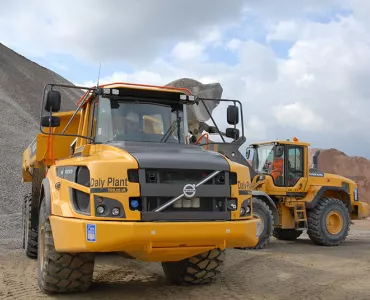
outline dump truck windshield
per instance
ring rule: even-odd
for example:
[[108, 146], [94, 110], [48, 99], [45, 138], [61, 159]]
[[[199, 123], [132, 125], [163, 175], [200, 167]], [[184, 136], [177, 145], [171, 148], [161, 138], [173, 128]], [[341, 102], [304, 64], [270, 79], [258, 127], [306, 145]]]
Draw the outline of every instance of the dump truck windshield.
[[105, 143], [113, 141], [159, 142], [168, 143], [184, 143], [184, 132], [185, 122], [183, 114], [183, 104], [176, 103], [170, 104], [162, 104], [158, 102], [154, 102], [139, 100], [141, 101], [113, 100], [104, 97], [100, 97], [97, 107], [97, 125], [95, 142]]

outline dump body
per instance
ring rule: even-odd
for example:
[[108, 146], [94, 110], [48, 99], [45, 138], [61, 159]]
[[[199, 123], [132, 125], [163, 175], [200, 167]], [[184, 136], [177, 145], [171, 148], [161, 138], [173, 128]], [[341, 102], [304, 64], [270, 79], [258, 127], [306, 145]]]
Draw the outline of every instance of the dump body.
[[[56, 160], [68, 158], [70, 155], [70, 146], [76, 137], [66, 136], [49, 136], [38, 132], [35, 137], [28, 147], [25, 150], [22, 157], [22, 175], [23, 182], [32, 182], [32, 169], [37, 168], [42, 168], [53, 164], [52, 157]], [[74, 111], [57, 113], [55, 115], [61, 118], [60, 127], [54, 128], [53, 127], [52, 132], [60, 134], [74, 113]], [[78, 134], [78, 130], [80, 119], [80, 113], [77, 113], [67, 129], [65, 133], [68, 134]], [[49, 128], [44, 128], [45, 132], [49, 132]], [[50, 139], [53, 145], [49, 144]], [[50, 149], [52, 145], [53, 149]]]

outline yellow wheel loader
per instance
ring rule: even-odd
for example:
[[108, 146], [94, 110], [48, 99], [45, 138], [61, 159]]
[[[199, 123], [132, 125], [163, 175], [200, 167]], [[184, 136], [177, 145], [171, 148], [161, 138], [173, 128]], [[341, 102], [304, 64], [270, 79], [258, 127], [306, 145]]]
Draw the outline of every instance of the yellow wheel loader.
[[[221, 271], [225, 258], [225, 249], [239, 247], [253, 247], [258, 243], [259, 219], [253, 218], [252, 196], [250, 188], [251, 180], [248, 167], [233, 161], [217, 151], [206, 151], [202, 145], [191, 144], [188, 139], [188, 112], [201, 118], [206, 111], [213, 122], [209, 107], [220, 102], [231, 103], [227, 108], [227, 123], [234, 126], [227, 129], [226, 135], [235, 142], [245, 140], [244, 133], [241, 140], [236, 126], [240, 119], [243, 127], [243, 118], [239, 116], [240, 102], [236, 100], [218, 99], [194, 95], [189, 89], [164, 86], [155, 86], [124, 83], [113, 83], [89, 88], [54, 84], [45, 85], [40, 122], [40, 131], [23, 154], [22, 161], [23, 182], [30, 182], [32, 187], [24, 199], [23, 208], [24, 249], [27, 256], [37, 260], [38, 286], [44, 293], [58, 293], [81, 292], [88, 290], [92, 282], [95, 253], [120, 252], [131, 258], [149, 262], [161, 262], [165, 276], [171, 284], [199, 284], [212, 282]], [[62, 89], [75, 89], [87, 91], [79, 100], [75, 111], [62, 111]], [[219, 142], [220, 147], [228, 146], [226, 142]], [[212, 130], [219, 131], [215, 122]]]
[[[309, 237], [316, 244], [326, 246], [336, 246], [345, 241], [350, 229], [351, 220], [360, 219], [365, 219], [369, 216], [368, 203], [360, 201], [357, 183], [347, 178], [332, 174], [324, 173], [317, 169], [317, 152], [313, 158], [313, 168], [310, 168], [308, 161], [308, 151], [309, 143], [301, 142], [296, 138], [292, 140], [278, 140], [252, 144], [247, 150], [246, 158], [252, 161], [251, 175], [252, 179], [252, 187], [254, 213], [258, 209], [264, 217], [273, 214], [273, 237], [282, 240], [295, 240], [306, 230]], [[270, 238], [269, 231], [260, 234], [259, 240], [264, 241]], [[271, 219], [266, 225], [270, 226]], [[263, 221], [261, 227], [264, 228]], [[261, 218], [262, 221], [267, 218]]]

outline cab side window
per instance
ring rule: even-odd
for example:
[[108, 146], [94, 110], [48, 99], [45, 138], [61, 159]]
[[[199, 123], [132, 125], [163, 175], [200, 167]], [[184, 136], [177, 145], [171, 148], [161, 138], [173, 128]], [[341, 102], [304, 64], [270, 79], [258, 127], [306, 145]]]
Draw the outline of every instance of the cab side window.
[[287, 168], [288, 174], [288, 182], [287, 186], [292, 187], [297, 183], [300, 178], [304, 176], [304, 161], [303, 148], [301, 147], [296, 147], [292, 146], [294, 147], [288, 147], [288, 164]]

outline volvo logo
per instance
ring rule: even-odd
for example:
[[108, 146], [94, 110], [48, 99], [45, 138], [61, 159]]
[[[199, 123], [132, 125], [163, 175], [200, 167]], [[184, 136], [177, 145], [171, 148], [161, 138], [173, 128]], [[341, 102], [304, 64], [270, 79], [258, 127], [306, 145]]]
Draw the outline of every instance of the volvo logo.
[[183, 189], [183, 193], [186, 198], [193, 198], [195, 196], [196, 192], [195, 184], [188, 184], [186, 185], [185, 185]]

